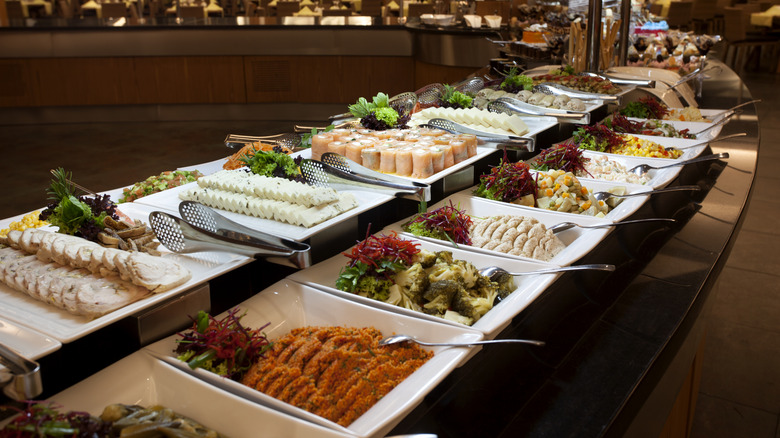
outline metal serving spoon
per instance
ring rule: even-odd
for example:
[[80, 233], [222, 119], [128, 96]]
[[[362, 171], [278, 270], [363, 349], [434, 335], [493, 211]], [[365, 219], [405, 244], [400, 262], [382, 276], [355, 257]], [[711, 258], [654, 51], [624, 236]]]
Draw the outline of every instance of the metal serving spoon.
[[468, 342], [454, 342], [450, 343], [444, 342], [423, 342], [410, 335], [396, 334], [385, 338], [379, 341], [379, 345], [390, 345], [405, 342], [412, 342], [426, 346], [443, 346], [466, 347], [476, 345], [507, 343], [516, 343], [529, 344], [539, 346], [544, 346], [545, 342], [541, 341], [520, 339], [505, 339], [487, 340]]
[[630, 220], [619, 222], [612, 222], [596, 225], [583, 225], [572, 222], [562, 222], [546, 228], [555, 234], [575, 227], [590, 229], [594, 229], [618, 226], [620, 225], [650, 222], [676, 222], [676, 219], [666, 218], [649, 218], [645, 219]]
[[606, 191], [594, 192], [593, 194], [596, 199], [600, 201], [605, 201], [611, 197], [618, 197], [623, 198], [627, 197], [651, 195], [661, 193], [681, 191], [698, 191], [702, 189], [698, 186], [694, 185], [689, 185], [687, 186], [682, 186], [668, 187], [660, 189], [622, 194], [616, 194]]
[[642, 176], [650, 170], [657, 170], [694, 163], [726, 158], [730, 158], [728, 153], [717, 153], [719, 154], [714, 154], [691, 159], [662, 166], [653, 166], [646, 164], [640, 164], [628, 170], [628, 172], [632, 172], [639, 176]]
[[610, 264], [585, 264], [583, 265], [574, 265], [529, 271], [512, 273], [507, 271], [503, 268], [496, 266], [490, 266], [479, 269], [479, 274], [487, 277], [492, 281], [498, 281], [507, 275], [516, 276], [526, 276], [560, 272], [567, 271], [590, 270], [611, 271], [615, 271], [615, 266]]
[[714, 139], [701, 142], [690, 145], [678, 147], [670, 146], [665, 148], [665, 150], [681, 150], [693, 148], [699, 146], [721, 141], [734, 138], [746, 136], [748, 134], [744, 133], [737, 133], [729, 135], [722, 137], [718, 137]]

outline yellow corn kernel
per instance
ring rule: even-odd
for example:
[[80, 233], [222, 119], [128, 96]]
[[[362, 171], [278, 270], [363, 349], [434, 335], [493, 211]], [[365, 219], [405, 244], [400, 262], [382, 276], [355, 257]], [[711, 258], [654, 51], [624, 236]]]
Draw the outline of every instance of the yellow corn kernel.
[[581, 207], [584, 210], [586, 210], [590, 208], [592, 204], [593, 203], [589, 200], [585, 202], [584, 202]]
[[563, 192], [562, 194], [561, 192], [561, 197], [564, 198], [568, 198], [570, 196], [568, 192]]
[[552, 189], [548, 188], [544, 191], [546, 197], [552, 197], [554, 193], [554, 191]]

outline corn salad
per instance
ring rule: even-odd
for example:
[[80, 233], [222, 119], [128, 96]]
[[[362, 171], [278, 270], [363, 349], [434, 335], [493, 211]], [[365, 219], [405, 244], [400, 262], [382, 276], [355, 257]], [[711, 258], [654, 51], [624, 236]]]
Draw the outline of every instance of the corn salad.
[[629, 135], [625, 135], [623, 144], [610, 152], [623, 155], [633, 156], [655, 158], [668, 158], [673, 159], [678, 158], [684, 153], [677, 149], [667, 150], [662, 146], [654, 142]]
[[20, 221], [15, 221], [10, 223], [9, 228], [0, 230], [0, 237], [6, 237], [10, 231], [15, 230], [19, 231], [23, 231], [30, 228], [39, 228], [48, 225], [49, 223], [45, 221], [39, 220], [40, 213], [39, 211], [35, 211], [25, 215]]

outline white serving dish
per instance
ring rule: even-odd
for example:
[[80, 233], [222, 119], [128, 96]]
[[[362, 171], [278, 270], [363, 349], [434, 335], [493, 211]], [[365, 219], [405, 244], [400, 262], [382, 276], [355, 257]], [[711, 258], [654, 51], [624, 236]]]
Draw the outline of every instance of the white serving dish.
[[142, 350], [129, 356], [50, 398], [54, 402], [62, 406], [62, 410], [86, 411], [93, 415], [99, 415], [107, 405], [116, 403], [140, 405], [146, 407], [162, 405], [217, 431], [223, 436], [269, 438], [308, 438], [313, 437], [334, 438], [350, 436], [310, 423], [227, 392], [155, 358]]
[[[334, 287], [341, 269], [347, 265], [349, 259], [341, 253], [305, 270], [294, 273], [288, 278], [317, 288], [346, 299], [399, 314], [410, 316], [417, 319], [435, 322], [440, 326], [468, 327], [462, 324], [400, 307], [339, 290]], [[512, 318], [518, 314], [544, 291], [560, 274], [554, 273], [540, 275], [515, 277], [516, 290], [489, 311], [470, 328], [485, 333], [485, 338], [492, 338], [510, 323]], [[452, 247], [430, 241], [419, 240], [415, 236], [414, 240], [420, 243], [420, 248], [432, 251], [451, 251], [454, 258], [468, 261], [478, 268], [489, 266], [500, 266], [511, 272], [527, 271], [550, 268], [556, 265], [539, 262], [524, 261], [505, 257], [499, 257]]]
[[499, 28], [501, 27], [502, 17], [498, 15], [485, 15], [484, 18], [487, 24], [487, 27], [492, 28]]
[[[583, 157], [591, 158], [602, 155], [608, 155], [608, 159], [614, 161], [623, 165], [626, 169], [630, 169], [640, 164], [648, 164], [656, 166], [660, 166], [666, 164], [671, 164], [666, 159], [647, 159], [647, 158], [613, 154], [606, 154], [584, 150]], [[644, 185], [648, 187], [657, 188], [662, 188], [666, 186], [678, 176], [681, 170], [682, 166], [677, 166], [664, 169], [648, 171], [649, 181]], [[593, 180], [607, 181], [599, 178], [579, 177], [579, 179], [584, 181]], [[612, 182], [615, 184], [621, 184], [617, 182]]]
[[[618, 222], [627, 218], [639, 209], [647, 200], [649, 196], [635, 196], [626, 198], [614, 208], [607, 213], [604, 219], [614, 222]], [[597, 180], [587, 180], [578, 178], [584, 187], [588, 188], [592, 192], [607, 191], [612, 188], [617, 187], [625, 187], [627, 193], [644, 192], [652, 189], [646, 186], [630, 184], [609, 182]], [[536, 211], [540, 209], [534, 207], [524, 206], [516, 204], [484, 199], [487, 202], [507, 206], [524, 211]], [[574, 221], [583, 216], [579, 214], [544, 210], [552, 214], [558, 215], [562, 219], [559, 221]], [[477, 188], [473, 187], [458, 193], [469, 195]]]
[[478, 15], [467, 14], [463, 16], [468, 26], [472, 28], [481, 28], [482, 26], [482, 20], [483, 22], [482, 16]]
[[[656, 81], [656, 86], [654, 91], [663, 95], [668, 92], [669, 88], [680, 80], [681, 76], [676, 72], [670, 70], [657, 68], [633, 66], [616, 66], [609, 69], [610, 76], [626, 79], [648, 79]], [[676, 92], [683, 98], [688, 105], [693, 106], [697, 106], [694, 93], [689, 84], [685, 83], [675, 88]]]
[[[121, 319], [169, 299], [224, 273], [250, 262], [253, 259], [225, 252], [208, 252], [184, 255], [169, 253], [162, 247], [163, 257], [173, 259], [191, 272], [192, 277], [187, 283], [162, 293], [152, 295], [102, 316], [91, 320], [85, 317], [71, 314], [56, 307], [34, 299], [21, 292], [15, 291], [4, 284], [0, 283], [0, 316], [17, 324], [31, 328], [62, 343], [71, 342]], [[148, 215], [154, 208], [135, 203], [121, 205], [121, 211], [134, 219], [140, 219], [148, 223]], [[55, 227], [47, 227], [53, 232]], [[172, 211], [167, 213], [179, 215]]]
[[[655, 142], [665, 147], [670, 147], [679, 148], [683, 153], [681, 156], [673, 160], [685, 160], [697, 157], [706, 149], [708, 140], [702, 140], [666, 137], [659, 136], [635, 135], [636, 137]], [[663, 158], [647, 158], [648, 160], [659, 161], [669, 163], [671, 159]]]
[[[307, 326], [326, 326], [375, 327], [387, 335], [398, 333], [410, 334], [424, 340], [439, 342], [472, 342], [482, 339], [482, 333], [463, 327], [445, 326], [418, 319], [382, 311], [376, 308], [327, 294], [302, 284], [287, 279], [276, 283], [235, 307], [246, 313], [240, 322], [248, 327], [258, 327], [271, 323], [264, 331], [270, 341], [286, 334], [295, 328]], [[190, 374], [239, 396], [294, 416], [338, 431], [362, 437], [383, 436], [410, 411], [469, 354], [472, 348], [425, 347], [435, 353], [432, 358], [380, 400], [364, 414], [347, 427], [343, 427], [333, 422], [288, 404], [241, 384], [201, 369], [192, 370], [183, 362], [175, 358], [173, 351], [176, 347], [177, 335], [173, 335], [146, 347], [146, 351]]]
[[[256, 230], [297, 241], [303, 241], [318, 233], [326, 230], [332, 226], [354, 217], [361, 213], [392, 200], [393, 196], [374, 192], [355, 190], [344, 191], [353, 194], [358, 202], [357, 207], [310, 228], [275, 221], [223, 210], [215, 209], [220, 214], [233, 221]], [[188, 184], [143, 197], [132, 203], [160, 209], [178, 211], [178, 206], [181, 201], [178, 194], [196, 186], [197, 182], [193, 182]], [[128, 204], [121, 204], [120, 208], [125, 209], [121, 206]]]
[[[686, 129], [688, 129], [690, 133], [695, 133], [700, 132], [712, 126], [712, 123], [704, 122], [689, 122], [669, 120], [662, 120], [662, 122], [670, 125], [679, 131]], [[703, 141], [715, 139], [721, 131], [723, 125], [719, 125], [709, 130], [701, 135], [697, 135], [696, 141]], [[647, 119], [628, 117], [629, 120], [636, 121], [646, 121]], [[661, 136], [653, 136], [657, 138]]]
[[[31, 328], [20, 325], [0, 317], [0, 343], [10, 348], [22, 356], [33, 361], [60, 349], [62, 347], [62, 343], [51, 337], [38, 332]], [[0, 370], [5, 368], [0, 364]]]
[[[561, 217], [543, 210], [525, 212], [521, 214], [511, 206], [497, 205], [484, 199], [472, 196], [467, 196], [462, 192], [451, 196], [428, 208], [428, 212], [451, 204], [473, 217], [484, 217], [500, 215], [517, 215], [532, 217], [548, 227], [562, 222]], [[546, 263], [562, 266], [571, 265], [597, 246], [612, 229], [612, 227], [597, 229], [586, 229], [575, 227], [556, 235], [567, 246], [562, 251]], [[395, 231], [407, 238], [424, 240], [453, 247], [452, 243], [427, 237], [418, 236], [402, 231], [401, 226], [411, 218], [406, 218], [385, 228], [384, 233]], [[540, 262], [540, 260], [508, 254], [461, 244], [456, 248], [487, 254], [498, 257], [506, 257], [531, 262]], [[611, 222], [607, 220], [586, 216], [580, 216], [574, 222], [584, 225], [598, 225]]]

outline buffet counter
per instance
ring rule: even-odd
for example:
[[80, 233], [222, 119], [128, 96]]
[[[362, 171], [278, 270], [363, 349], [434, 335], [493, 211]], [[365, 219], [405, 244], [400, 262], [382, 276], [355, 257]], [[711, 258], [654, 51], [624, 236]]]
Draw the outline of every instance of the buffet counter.
[[[748, 136], [712, 144], [705, 152], [729, 152], [730, 159], [686, 166], [670, 186], [698, 185], [702, 191], [673, 193], [652, 198], [629, 218], [674, 218], [675, 224], [655, 222], [618, 227], [576, 264], [607, 263], [616, 265], [616, 272], [565, 272], [502, 330], [497, 337], [545, 340], [546, 347], [496, 345], [477, 349], [445, 378], [389, 434], [434, 433], [441, 437], [619, 437], [658, 437], [670, 423], [690, 420], [697, 391], [699, 352], [704, 339], [704, 321], [717, 289], [718, 276], [738, 235], [751, 194], [760, 139], [755, 109], [752, 105], [723, 128], [721, 136], [743, 131]], [[75, 384], [156, 339], [139, 337], [144, 315], [134, 315], [70, 343], [40, 359], [44, 381], [44, 399]], [[258, 260], [238, 267], [207, 282], [209, 288], [191, 293], [208, 299], [212, 313], [225, 311], [296, 271]], [[327, 252], [334, 255], [364, 236], [370, 223], [373, 231], [415, 213], [416, 203], [405, 199], [396, 199], [364, 214], [347, 234], [349, 238], [327, 244]], [[751, 98], [746, 87], [727, 67], [704, 82], [702, 108], [728, 108]], [[476, 176], [499, 160], [499, 154], [491, 154], [474, 163]], [[449, 194], [445, 188], [431, 203]]]

